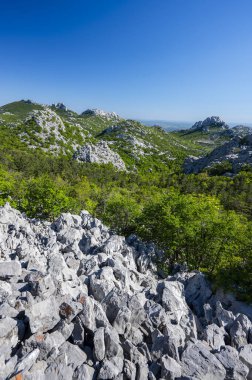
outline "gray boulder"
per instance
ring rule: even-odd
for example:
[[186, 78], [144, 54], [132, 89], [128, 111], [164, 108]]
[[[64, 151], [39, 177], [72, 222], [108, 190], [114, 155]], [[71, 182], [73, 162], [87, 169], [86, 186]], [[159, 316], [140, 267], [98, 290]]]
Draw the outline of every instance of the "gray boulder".
[[77, 346], [70, 343], [71, 342], [66, 342], [60, 347], [59, 352], [59, 354], [54, 361], [60, 365], [61, 364], [67, 364], [67, 366], [72, 366], [70, 367], [74, 370], [81, 365], [86, 362], [87, 358], [87, 356], [85, 352]]
[[167, 354], [171, 357], [178, 361], [179, 360], [179, 356], [178, 347], [174, 341], [168, 336], [163, 334], [157, 330], [155, 330], [152, 335], [152, 339], [151, 354], [152, 358], [154, 361], [160, 359], [165, 355]]
[[84, 342], [85, 331], [83, 326], [79, 317], [78, 317], [73, 321], [74, 325], [71, 337], [72, 337], [73, 343], [77, 345], [82, 345]]
[[17, 277], [21, 275], [22, 271], [21, 265], [19, 261], [3, 261], [5, 262], [0, 262], [0, 278], [5, 279], [15, 276]]
[[183, 284], [177, 281], [165, 281], [162, 296], [162, 305], [166, 312], [166, 313], [170, 320], [171, 324], [179, 324], [184, 330], [187, 337], [192, 337], [196, 338], [197, 334], [196, 323], [193, 314], [189, 308], [186, 302], [184, 295], [184, 288]]
[[14, 350], [19, 341], [22, 337], [23, 333], [23, 331], [21, 331], [21, 337], [19, 329], [24, 327], [21, 321], [17, 321], [9, 317], [5, 317], [7, 318], [0, 319], [0, 357], [3, 356], [4, 360], [9, 360], [11, 356], [12, 351]]
[[239, 352], [239, 357], [240, 361], [246, 365], [248, 367], [249, 371], [247, 378], [249, 380], [251, 380], [252, 378], [252, 344], [247, 344], [247, 345], [240, 347]]
[[223, 327], [219, 327], [215, 324], [207, 325], [203, 333], [203, 338], [209, 345], [212, 349], [218, 350], [222, 347], [220, 346], [225, 346], [225, 340], [226, 332], [224, 328]]
[[79, 313], [79, 317], [83, 325], [86, 329], [92, 331], [93, 333], [96, 327], [95, 315], [94, 308], [94, 300], [90, 297], [84, 297], [83, 306], [83, 308], [80, 314]]
[[112, 357], [108, 360], [109, 359], [105, 359], [100, 370], [98, 375], [98, 379], [101, 380], [116, 379], [118, 375], [122, 372], [123, 368], [123, 359], [120, 357]]
[[240, 314], [235, 320], [230, 328], [229, 332], [231, 339], [231, 343], [237, 348], [247, 344], [248, 342], [250, 332], [252, 328], [252, 325], [250, 320], [245, 315], [241, 314]]
[[17, 374], [21, 372], [26, 372], [30, 370], [30, 369], [36, 361], [39, 355], [39, 349], [35, 349], [35, 350], [31, 352], [21, 359], [17, 364], [15, 368], [15, 374]]
[[181, 361], [182, 372], [182, 376], [186, 376], [195, 380], [224, 380], [226, 377], [226, 371], [224, 367], [221, 363], [210, 351], [210, 347], [202, 342], [196, 341], [194, 342], [189, 342], [185, 350], [182, 354]]
[[105, 355], [105, 351], [106, 351], [105, 347], [104, 334], [104, 327], [101, 327], [95, 331], [94, 338], [94, 356], [97, 361], [101, 361], [104, 359]]
[[217, 301], [216, 304], [216, 311], [215, 311], [217, 323], [221, 326], [225, 327], [225, 329], [229, 330], [235, 319], [236, 318], [232, 311], [226, 310], [222, 305], [220, 301]]
[[132, 314], [129, 308], [125, 306], [119, 310], [113, 323], [113, 326], [118, 333], [119, 335], [123, 335], [125, 332], [126, 328], [129, 328], [131, 320], [131, 316]]
[[124, 363], [123, 372], [126, 379], [128, 380], [132, 380], [136, 378], [136, 368], [135, 364], [130, 361], [126, 359], [125, 358]]
[[226, 379], [229, 380], [241, 380], [246, 379], [249, 371], [248, 367], [242, 363], [239, 359], [239, 355], [237, 351], [233, 347], [227, 346], [223, 346], [220, 350], [219, 352], [215, 353], [216, 358], [219, 360], [226, 370]]
[[119, 338], [118, 334], [115, 329], [107, 327], [104, 331], [105, 351], [105, 353], [108, 358], [118, 356], [118, 357], [123, 356], [122, 347], [121, 347]]
[[61, 380], [66, 380], [73, 379], [73, 377], [74, 371], [72, 367], [64, 363], [50, 363], [46, 370], [45, 371], [45, 376], [46, 380], [56, 380], [54, 379]]
[[165, 355], [161, 358], [160, 362], [161, 366], [161, 377], [168, 380], [174, 380], [181, 377], [181, 368], [177, 361], [167, 355]]
[[175, 276], [176, 280], [182, 282], [184, 285], [185, 290], [184, 293], [186, 301], [199, 318], [200, 317], [204, 316], [204, 304], [208, 303], [208, 302], [212, 295], [211, 287], [204, 274], [197, 272], [187, 273], [189, 272], [182, 273], [178, 272]]
[[82, 364], [81, 366], [77, 368], [74, 375], [74, 379], [81, 380], [93, 380], [95, 377], [95, 369], [87, 364]]
[[49, 330], [53, 328], [60, 320], [59, 311], [59, 306], [57, 302], [53, 296], [43, 301], [33, 304], [27, 309], [26, 314], [29, 320], [30, 328], [32, 333], [40, 332], [44, 332]]

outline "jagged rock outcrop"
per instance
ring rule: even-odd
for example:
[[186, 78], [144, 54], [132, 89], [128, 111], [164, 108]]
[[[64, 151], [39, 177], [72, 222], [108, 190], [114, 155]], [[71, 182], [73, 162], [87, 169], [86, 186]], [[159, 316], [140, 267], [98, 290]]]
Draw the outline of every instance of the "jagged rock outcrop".
[[210, 130], [208, 129], [214, 128], [227, 129], [229, 128], [227, 124], [221, 119], [217, 116], [212, 116], [207, 118], [203, 121], [199, 121], [194, 124], [191, 128], [190, 131], [204, 131], [206, 132]]
[[102, 131], [99, 136], [104, 136], [105, 140], [108, 136], [110, 138], [113, 144], [117, 144], [121, 145], [123, 140], [123, 146], [127, 148], [130, 152], [130, 154], [134, 159], [139, 160], [141, 156], [147, 156], [151, 154], [159, 154], [161, 155], [165, 153], [159, 151], [155, 145], [155, 144], [148, 142], [148, 139], [146, 137], [147, 133], [140, 124], [133, 121], [128, 120], [124, 122], [116, 125], [110, 126]]
[[162, 280], [157, 276], [152, 258], [163, 254], [152, 244], [145, 245], [135, 236], [126, 239], [113, 233], [98, 220], [85, 211], [79, 215], [63, 214], [53, 223], [30, 220], [8, 205], [0, 208], [0, 366], [0, 379], [56, 380], [131, 379], [197, 379], [251, 379], [252, 363], [252, 323], [246, 315], [233, 313], [223, 306], [211, 289], [203, 274], [196, 272], [179, 272]]
[[120, 119], [119, 115], [118, 115], [114, 112], [108, 112], [98, 109], [87, 109], [80, 115], [83, 116], [99, 116], [108, 119], [108, 120], [113, 119], [118, 120]]
[[28, 131], [23, 133], [21, 137], [25, 141], [30, 141], [30, 133], [29, 129], [32, 129], [32, 135], [36, 136], [36, 140], [41, 141], [41, 145], [43, 146], [45, 142], [50, 142], [50, 148], [43, 148], [44, 150], [57, 151], [60, 149], [60, 143], [66, 144], [66, 140], [62, 132], [66, 131], [65, 130], [65, 126], [61, 118], [53, 110], [46, 106], [41, 110], [35, 110], [28, 114], [28, 116], [25, 121], [25, 125], [28, 127]]
[[252, 128], [247, 126], [241, 125], [237, 125], [233, 127], [225, 130], [224, 132], [223, 130], [222, 136], [226, 136], [231, 137], [231, 138], [236, 136], [243, 137], [251, 133], [252, 133]]
[[[185, 162], [184, 167], [185, 173], [198, 173], [205, 169], [218, 165], [225, 163], [226, 164], [228, 163], [230, 167], [226, 171], [227, 172], [237, 173], [245, 165], [252, 165], [252, 133], [242, 137], [237, 136], [228, 142], [216, 148], [210, 153], [205, 156], [200, 158], [192, 157], [188, 157]], [[225, 174], [225, 168], [224, 166], [224, 172], [221, 174]]]
[[126, 170], [125, 164], [119, 155], [111, 149], [105, 141], [101, 141], [96, 144], [87, 144], [78, 149], [75, 153], [73, 157], [77, 160], [84, 162], [106, 164], [112, 163], [114, 167], [115, 167], [119, 170]]
[[52, 107], [62, 111], [67, 111], [67, 108], [64, 103], [58, 103], [56, 104], [52, 104]]
[[69, 153], [77, 149], [80, 145], [80, 141], [85, 141], [86, 132], [84, 132], [79, 124], [70, 124], [57, 114], [56, 110], [66, 111], [67, 116], [72, 114], [72, 112], [67, 110], [63, 103], [59, 103], [50, 107], [46, 106], [41, 106], [41, 109], [35, 110], [29, 113], [24, 121], [25, 128], [20, 134], [21, 140], [27, 143], [30, 147], [34, 148], [40, 147], [45, 151], [49, 151], [55, 154], [62, 153]]

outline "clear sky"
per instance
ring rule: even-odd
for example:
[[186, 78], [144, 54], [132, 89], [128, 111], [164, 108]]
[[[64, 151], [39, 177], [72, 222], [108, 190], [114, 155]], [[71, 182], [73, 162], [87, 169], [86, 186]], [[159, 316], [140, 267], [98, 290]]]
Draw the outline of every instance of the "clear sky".
[[148, 119], [159, 119], [195, 121], [211, 115], [219, 115], [227, 121], [252, 122], [252, 0], [47, 0], [0, 0], [0, 104], [23, 98], [29, 98], [37, 102], [48, 103], [62, 101], [73, 110], [82, 111], [89, 107], [114, 111], [125, 117]]

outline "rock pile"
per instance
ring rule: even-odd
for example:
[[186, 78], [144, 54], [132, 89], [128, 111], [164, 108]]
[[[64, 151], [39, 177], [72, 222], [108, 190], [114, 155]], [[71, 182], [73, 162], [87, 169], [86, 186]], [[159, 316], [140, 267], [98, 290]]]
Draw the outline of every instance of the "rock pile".
[[8, 205], [0, 209], [0, 379], [50, 380], [133, 379], [141, 380], [170, 379], [221, 379], [252, 379], [252, 324], [245, 314], [235, 314], [214, 296], [204, 276], [198, 272], [179, 272], [162, 280], [155, 273], [154, 258], [162, 254], [152, 244], [146, 245], [133, 236], [127, 239], [114, 234], [98, 220], [85, 211], [79, 215], [63, 214], [52, 224], [28, 219]]
[[92, 144], [90, 143], [83, 146], [76, 151], [73, 157], [78, 160], [84, 162], [104, 164], [112, 163], [113, 166], [119, 170], [126, 170], [125, 163], [117, 153], [110, 149], [109, 145], [105, 141], [101, 141], [96, 144]]

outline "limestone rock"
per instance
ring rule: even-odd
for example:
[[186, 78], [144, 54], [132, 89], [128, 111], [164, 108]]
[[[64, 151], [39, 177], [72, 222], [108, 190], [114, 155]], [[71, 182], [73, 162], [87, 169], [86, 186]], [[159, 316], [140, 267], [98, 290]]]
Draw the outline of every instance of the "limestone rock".
[[16, 276], [20, 276], [22, 271], [21, 267], [20, 262], [14, 261], [3, 261], [5, 262], [0, 262], [0, 278], [4, 279], [10, 277]]
[[181, 377], [181, 368], [179, 364], [175, 360], [171, 358], [167, 355], [166, 355], [162, 357], [160, 362], [161, 364], [161, 377], [168, 380], [174, 380], [177, 378]]
[[185, 350], [182, 354], [181, 363], [182, 361], [182, 375], [195, 379], [200, 380], [207, 380], [212, 378], [216, 380], [224, 380], [226, 376], [226, 371], [224, 367], [220, 362], [210, 351], [210, 347], [198, 341], [194, 343], [189, 342]]
[[219, 327], [215, 324], [212, 324], [207, 326], [203, 333], [204, 339], [209, 345], [212, 349], [218, 350], [222, 347], [220, 346], [225, 346], [225, 339], [224, 339], [226, 334], [225, 330], [223, 327]]
[[104, 334], [104, 328], [102, 327], [98, 329], [97, 329], [94, 335], [94, 355], [97, 361], [101, 361], [104, 359], [105, 355], [105, 351], [106, 351], [105, 347]]
[[30, 220], [7, 205], [0, 208], [0, 243], [2, 268], [10, 265], [12, 269], [7, 274], [4, 268], [0, 281], [0, 378], [9, 379], [14, 376], [21, 376], [28, 380], [52, 380], [135, 379], [139, 380], [176, 379], [208, 380], [213, 379], [252, 379], [250, 306], [236, 303], [236, 309], [231, 308], [235, 304], [217, 294], [213, 295], [209, 284], [204, 275], [198, 272], [188, 272], [184, 269], [165, 279], [159, 278], [153, 263], [156, 256], [162, 259], [163, 252], [152, 244], [146, 244], [133, 235], [127, 239], [113, 233], [97, 219], [84, 210], [80, 215], [63, 214], [53, 223]]
[[239, 350], [239, 357], [242, 363], [243, 363], [248, 367], [249, 371], [247, 379], [250, 380], [252, 379], [252, 344], [248, 344], [244, 346], [242, 346]]
[[226, 378], [230, 380], [241, 380], [246, 379], [249, 371], [248, 367], [242, 363], [239, 359], [239, 355], [237, 351], [232, 347], [228, 346], [224, 346], [219, 350], [221, 351], [214, 354], [217, 358], [225, 368], [226, 370]]
[[199, 121], [194, 124], [191, 128], [191, 130], [196, 131], [207, 131], [211, 128], [215, 128], [228, 129], [228, 127], [227, 125], [220, 117], [216, 116], [210, 116], [212, 117], [208, 117], [203, 121]]
[[30, 328], [32, 333], [43, 332], [51, 329], [60, 321], [59, 310], [59, 306], [56, 301], [54, 297], [47, 298], [49, 299], [34, 304], [29, 307], [26, 313], [29, 320]]
[[102, 367], [100, 370], [98, 377], [98, 380], [105, 380], [116, 379], [118, 375], [122, 372], [123, 366], [123, 362], [122, 358], [118, 357], [112, 357], [114, 358], [110, 358], [110, 360], [104, 360]]
[[82, 364], [81, 366], [76, 369], [75, 374], [75, 378], [77, 378], [79, 380], [92, 380], [94, 379], [95, 369], [86, 364]]
[[108, 144], [104, 141], [100, 141], [99, 143], [95, 144], [87, 144], [83, 146], [78, 150], [74, 153], [74, 159], [84, 162], [103, 164], [107, 164], [111, 163], [119, 170], [125, 171], [126, 169], [124, 162], [118, 154], [109, 148]]
[[250, 332], [252, 329], [252, 325], [250, 320], [245, 315], [241, 314], [235, 319], [235, 320], [230, 328], [230, 332], [231, 340], [232, 344], [237, 348], [247, 344], [248, 342]]
[[81, 116], [97, 116], [105, 118], [109, 120], [112, 119], [118, 120], [121, 118], [114, 112], [106, 112], [102, 110], [98, 109], [88, 109], [82, 113]]

